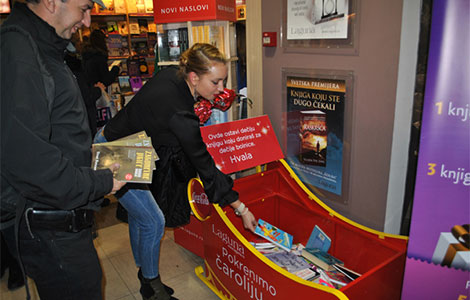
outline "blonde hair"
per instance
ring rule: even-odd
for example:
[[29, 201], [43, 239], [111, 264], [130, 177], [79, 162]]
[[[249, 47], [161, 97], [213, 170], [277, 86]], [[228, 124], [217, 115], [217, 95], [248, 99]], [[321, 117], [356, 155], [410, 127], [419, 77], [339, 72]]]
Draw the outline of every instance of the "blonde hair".
[[198, 76], [208, 73], [211, 66], [213, 62], [219, 62], [225, 64], [227, 63], [227, 59], [225, 57], [218, 49], [218, 48], [210, 44], [202, 43], [197, 43], [183, 53], [181, 55], [179, 60], [180, 74], [186, 78], [190, 72], [195, 72]]

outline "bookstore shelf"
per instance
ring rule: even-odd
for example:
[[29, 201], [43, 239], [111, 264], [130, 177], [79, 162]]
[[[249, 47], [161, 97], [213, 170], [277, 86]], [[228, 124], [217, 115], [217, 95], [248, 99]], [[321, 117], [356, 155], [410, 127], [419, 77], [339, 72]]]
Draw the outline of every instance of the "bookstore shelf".
[[306, 245], [313, 227], [317, 224], [331, 239], [330, 254], [344, 262], [344, 266], [363, 275], [339, 289], [332, 288], [300, 278], [274, 263], [249, 244], [258, 237], [244, 229], [241, 219], [235, 215], [232, 209], [213, 205], [211, 214], [204, 223], [191, 216], [191, 223], [175, 231], [175, 241], [187, 249], [204, 258], [204, 266], [199, 266], [195, 271], [198, 277], [204, 282], [222, 299], [246, 299], [250, 298], [265, 299], [291, 299], [294, 291], [296, 299], [399, 299], [401, 290], [406, 253], [407, 237], [388, 234], [365, 227], [337, 213], [322, 202], [299, 180], [283, 159], [269, 164], [266, 171], [235, 180], [234, 189], [239, 192], [240, 200], [246, 204], [255, 216], [279, 227], [294, 236], [294, 244], [299, 243]]

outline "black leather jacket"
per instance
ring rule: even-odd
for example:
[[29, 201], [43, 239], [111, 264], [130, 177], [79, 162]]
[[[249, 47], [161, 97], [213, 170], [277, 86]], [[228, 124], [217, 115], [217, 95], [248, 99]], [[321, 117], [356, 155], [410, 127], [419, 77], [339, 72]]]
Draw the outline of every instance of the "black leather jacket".
[[91, 136], [88, 129], [86, 112], [76, 80], [64, 61], [64, 51], [69, 42], [56, 35], [55, 29], [34, 14], [25, 4], [17, 2], [11, 15], [3, 24], [0, 41], [1, 65], [1, 98], [1, 178], [2, 204], [7, 202], [14, 203], [21, 197], [28, 199], [27, 205], [33, 207], [64, 209], [84, 208], [98, 209], [99, 203], [95, 202], [111, 191], [113, 183], [111, 170], [92, 171], [91, 166]]

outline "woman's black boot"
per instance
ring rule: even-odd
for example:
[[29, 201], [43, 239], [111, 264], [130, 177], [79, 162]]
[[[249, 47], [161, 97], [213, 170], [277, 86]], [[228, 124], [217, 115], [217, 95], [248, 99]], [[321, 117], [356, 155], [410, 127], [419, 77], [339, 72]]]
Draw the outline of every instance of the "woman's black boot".
[[171, 296], [175, 291], [171, 288], [164, 285], [161, 281], [160, 276], [153, 279], [148, 279], [144, 278], [140, 269], [139, 268], [138, 277], [140, 281], [141, 285], [140, 292], [144, 300], [179, 300], [176, 298]]

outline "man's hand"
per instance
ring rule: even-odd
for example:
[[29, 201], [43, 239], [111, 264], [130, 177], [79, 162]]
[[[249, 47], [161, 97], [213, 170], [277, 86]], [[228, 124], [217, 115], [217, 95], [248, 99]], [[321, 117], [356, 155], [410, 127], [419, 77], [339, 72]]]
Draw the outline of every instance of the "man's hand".
[[[126, 183], [127, 182], [124, 182], [117, 180], [113, 178], [113, 186], [112, 190], [110, 194], [114, 194], [122, 188]], [[115, 171], [119, 169], [120, 165], [118, 163], [114, 163], [116, 164], [111, 165], [109, 169], [114, 173]]]

